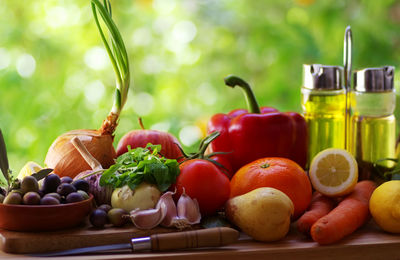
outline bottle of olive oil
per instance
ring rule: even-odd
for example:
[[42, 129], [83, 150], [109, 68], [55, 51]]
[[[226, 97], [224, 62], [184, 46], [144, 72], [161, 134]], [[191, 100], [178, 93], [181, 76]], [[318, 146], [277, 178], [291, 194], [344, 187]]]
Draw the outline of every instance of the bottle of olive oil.
[[[354, 87], [350, 94], [350, 112], [351, 116], [350, 121], [349, 151], [355, 156], [359, 166], [359, 180], [370, 179], [377, 181], [382, 180], [382, 176], [380, 176], [378, 170], [372, 166], [378, 159], [395, 158], [396, 130], [396, 123], [394, 113], [396, 98], [393, 85], [394, 71], [394, 67], [388, 66], [378, 68], [368, 68], [354, 72]], [[393, 162], [389, 161], [385, 161], [379, 164], [379, 167], [388, 168], [393, 167]]]
[[308, 163], [310, 163], [313, 157], [319, 152], [327, 148], [345, 148], [345, 141], [346, 99], [346, 91], [343, 85], [343, 68], [339, 66], [331, 66], [316, 64], [309, 65], [305, 64], [303, 67], [303, 85], [301, 89], [302, 103], [303, 114], [308, 125], [309, 135], [309, 144]]

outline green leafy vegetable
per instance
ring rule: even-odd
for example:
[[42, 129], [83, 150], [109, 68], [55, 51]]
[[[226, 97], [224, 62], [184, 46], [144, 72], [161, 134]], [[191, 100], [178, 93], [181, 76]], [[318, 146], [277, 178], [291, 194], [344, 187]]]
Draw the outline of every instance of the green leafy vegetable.
[[103, 173], [100, 179], [100, 186], [112, 185], [114, 188], [118, 188], [127, 185], [133, 190], [137, 186], [143, 182], [146, 182], [157, 185], [158, 189], [163, 192], [167, 190], [175, 181], [179, 173], [179, 165], [177, 161], [173, 159], [167, 159], [159, 154], [161, 147], [160, 145], [147, 144], [146, 148], [139, 147], [134, 149], [128, 148], [128, 152], [118, 157], [115, 165], [113, 165]]

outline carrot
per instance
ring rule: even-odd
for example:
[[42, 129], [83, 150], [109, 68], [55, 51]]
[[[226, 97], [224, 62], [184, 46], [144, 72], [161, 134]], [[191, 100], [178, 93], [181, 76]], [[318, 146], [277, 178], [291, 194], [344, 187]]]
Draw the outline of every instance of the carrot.
[[373, 181], [362, 181], [357, 183], [353, 192], [342, 200], [338, 205], [338, 206], [325, 216], [319, 219], [311, 228], [311, 235], [314, 241], [318, 242], [320, 244], [330, 244], [338, 241], [344, 237], [352, 233], [368, 221], [370, 217], [369, 210], [369, 200], [376, 186]]
[[307, 211], [298, 219], [297, 223], [297, 227], [298, 231], [306, 235], [310, 235], [310, 231], [313, 224], [322, 217], [326, 215], [335, 207], [335, 203], [334, 199], [325, 196], [318, 192], [314, 192], [308, 211]]

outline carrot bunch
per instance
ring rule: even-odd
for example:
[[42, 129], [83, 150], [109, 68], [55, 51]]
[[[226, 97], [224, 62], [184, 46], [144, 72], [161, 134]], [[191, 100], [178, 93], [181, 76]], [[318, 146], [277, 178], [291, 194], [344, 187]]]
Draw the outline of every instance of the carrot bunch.
[[297, 222], [297, 227], [299, 231], [307, 235], [311, 235], [312, 239], [320, 244], [329, 244], [334, 243], [346, 236], [352, 233], [367, 222], [370, 218], [369, 207], [369, 200], [376, 186], [374, 182], [370, 181], [360, 181], [355, 187], [352, 193], [347, 196], [336, 205], [335, 199], [324, 196], [318, 193], [319, 192], [314, 193], [313, 198], [310, 205], [309, 210], [302, 215]]

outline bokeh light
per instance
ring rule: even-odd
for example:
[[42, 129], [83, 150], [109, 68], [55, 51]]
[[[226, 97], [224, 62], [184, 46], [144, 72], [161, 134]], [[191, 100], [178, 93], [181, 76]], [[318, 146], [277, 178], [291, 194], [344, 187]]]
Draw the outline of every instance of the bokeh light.
[[22, 54], [17, 58], [16, 63], [16, 69], [18, 73], [21, 77], [27, 78], [33, 76], [31, 75], [35, 72], [36, 66], [36, 62], [33, 56], [29, 54]]
[[[346, 26], [352, 26], [354, 40], [353, 69], [386, 65], [396, 66], [395, 85], [400, 94], [400, 32], [400, 4], [396, 1], [365, 0], [361, 1], [329, 0], [324, 1], [304, 0], [263, 1], [231, 0], [143, 0], [139, 1], [121, 0], [111, 0], [114, 20], [123, 37], [130, 60], [131, 74], [131, 85], [126, 106], [122, 112], [115, 135], [115, 146], [125, 132], [140, 128], [137, 119], [141, 116], [146, 128], [168, 131], [178, 138], [186, 152], [195, 152], [200, 141], [205, 136], [207, 120], [215, 113], [226, 113], [234, 109], [247, 107], [241, 90], [228, 88], [222, 79], [231, 73], [240, 76], [251, 84], [260, 105], [275, 107], [282, 111], [300, 111], [300, 89], [302, 82], [302, 63], [316, 63], [339, 65], [343, 63], [343, 37]], [[71, 129], [98, 129], [112, 107], [116, 81], [112, 65], [102, 42], [93, 18], [89, 1], [71, 0], [48, 0], [44, 1], [0, 1], [0, 126], [6, 139], [11, 166], [15, 173], [29, 160], [43, 164], [47, 150], [56, 137]], [[400, 104], [396, 110], [396, 116], [400, 119]]]
[[90, 49], [86, 52], [84, 56], [84, 60], [87, 66], [92, 69], [97, 70], [102, 70], [106, 68], [109, 64], [110, 62], [107, 54], [104, 48], [105, 47], [95, 46]]
[[188, 146], [190, 146], [194, 144], [199, 141], [199, 140], [202, 136], [202, 133], [200, 128], [196, 126], [193, 125], [183, 126], [179, 133], [179, 137], [183, 145]]
[[11, 58], [9, 53], [6, 49], [2, 48], [0, 48], [0, 70], [7, 68], [9, 66], [11, 62]]

